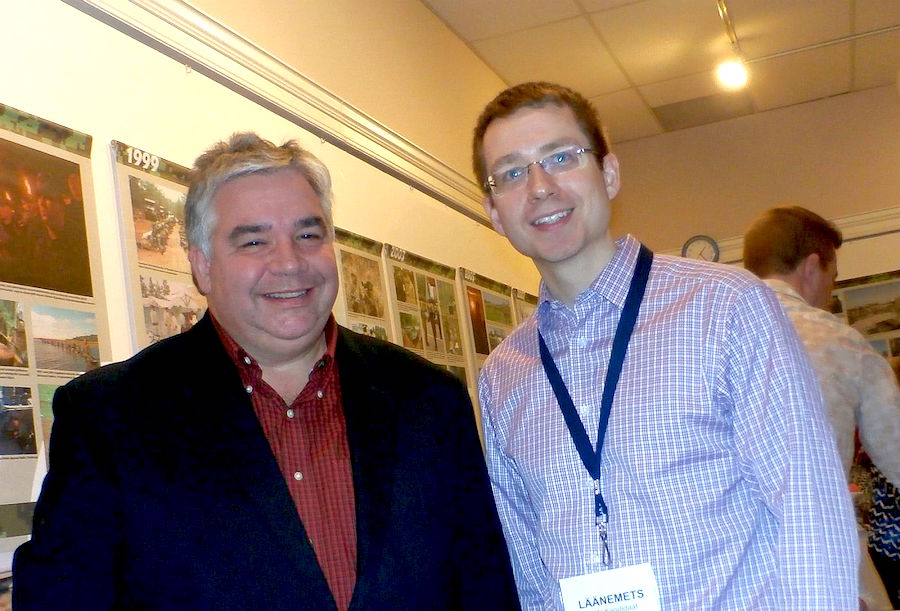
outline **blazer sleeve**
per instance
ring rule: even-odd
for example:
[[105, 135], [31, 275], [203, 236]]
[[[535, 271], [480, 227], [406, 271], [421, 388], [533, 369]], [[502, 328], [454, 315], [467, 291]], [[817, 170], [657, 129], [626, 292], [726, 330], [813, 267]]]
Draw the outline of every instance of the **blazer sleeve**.
[[88, 400], [72, 396], [68, 386], [57, 389], [53, 402], [54, 420], [49, 458], [49, 469], [34, 513], [32, 537], [15, 552], [13, 564], [13, 607], [17, 610], [72, 608], [108, 609], [114, 606], [116, 586], [114, 569], [120, 537], [117, 487], [112, 480], [112, 473], [100, 431], [108, 424], [91, 417]]

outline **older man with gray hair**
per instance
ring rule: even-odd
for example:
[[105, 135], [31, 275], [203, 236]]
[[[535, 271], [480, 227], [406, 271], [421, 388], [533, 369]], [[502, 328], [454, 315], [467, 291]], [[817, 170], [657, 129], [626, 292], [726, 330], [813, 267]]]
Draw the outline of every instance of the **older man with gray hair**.
[[391, 344], [359, 335], [337, 325], [331, 313], [338, 289], [329, 173], [318, 159], [292, 142], [277, 146], [247, 132], [216, 145], [197, 159], [186, 204], [189, 257], [196, 284], [208, 300], [208, 314], [190, 330], [152, 346], [129, 360], [88, 373], [59, 389], [54, 399], [55, 420], [48, 473], [35, 512], [32, 540], [18, 549], [14, 562], [14, 607], [18, 610], [59, 608], [246, 609], [517, 609], [514, 583], [488, 481], [467, 390], [450, 373]]

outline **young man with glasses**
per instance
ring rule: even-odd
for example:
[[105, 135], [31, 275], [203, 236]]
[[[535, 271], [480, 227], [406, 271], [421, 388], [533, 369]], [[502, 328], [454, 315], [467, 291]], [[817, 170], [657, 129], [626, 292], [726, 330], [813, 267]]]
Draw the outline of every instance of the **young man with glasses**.
[[846, 609], [855, 608], [857, 551], [850, 501], [819, 389], [802, 349], [774, 295], [753, 276], [739, 269], [653, 254], [630, 235], [614, 241], [609, 228], [611, 201], [620, 189], [619, 165], [604, 139], [594, 108], [578, 93], [549, 83], [528, 83], [505, 90], [484, 109], [475, 130], [473, 163], [484, 192], [484, 207], [495, 229], [534, 261], [542, 276], [539, 309], [492, 353], [481, 371], [479, 388], [489, 473], [512, 560], [520, 598], [524, 609], [632, 608], [637, 609]]

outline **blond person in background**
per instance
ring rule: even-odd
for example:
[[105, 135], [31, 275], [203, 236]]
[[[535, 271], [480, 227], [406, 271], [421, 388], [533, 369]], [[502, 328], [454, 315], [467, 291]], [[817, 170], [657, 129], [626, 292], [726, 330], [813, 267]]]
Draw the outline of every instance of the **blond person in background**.
[[[842, 243], [842, 235], [834, 225], [814, 212], [797, 206], [768, 209], [752, 223], [744, 238], [743, 260], [745, 268], [755, 273], [774, 291], [792, 322], [810, 357], [823, 393], [827, 410], [835, 435], [845, 474], [849, 477], [857, 429], [862, 446], [873, 462], [893, 485], [900, 485], [900, 390], [890, 365], [857, 330], [825, 310], [837, 276], [837, 251]], [[865, 543], [865, 534], [861, 532], [860, 592], [870, 610], [892, 609], [884, 587], [870, 559]]]

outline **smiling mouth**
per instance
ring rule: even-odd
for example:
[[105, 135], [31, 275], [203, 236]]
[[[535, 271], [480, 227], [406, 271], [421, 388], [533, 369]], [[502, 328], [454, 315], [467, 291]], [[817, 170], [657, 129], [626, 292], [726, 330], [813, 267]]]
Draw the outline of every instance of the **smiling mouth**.
[[304, 296], [308, 294], [308, 289], [304, 290], [296, 291], [278, 292], [266, 293], [265, 297], [269, 298], [278, 299], [290, 299]]
[[572, 211], [571, 209], [567, 209], [548, 216], [542, 217], [537, 219], [532, 222], [532, 225], [541, 225], [552, 224], [557, 222], [569, 215]]

